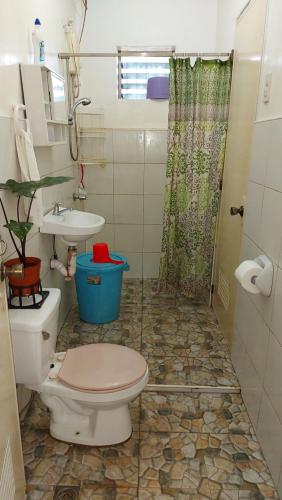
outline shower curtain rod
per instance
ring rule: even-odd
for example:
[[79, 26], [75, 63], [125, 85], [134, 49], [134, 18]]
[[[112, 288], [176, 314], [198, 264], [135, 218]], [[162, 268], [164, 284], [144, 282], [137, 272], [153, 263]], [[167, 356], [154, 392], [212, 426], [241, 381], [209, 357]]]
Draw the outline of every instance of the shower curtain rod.
[[174, 57], [178, 58], [185, 57], [229, 57], [233, 53], [225, 52], [188, 52], [178, 53], [170, 51], [148, 51], [150, 52], [142, 51], [121, 51], [123, 52], [107, 53], [93, 53], [59, 53], [58, 55], [59, 59], [65, 59], [67, 60], [74, 57], [79, 58], [101, 58], [125, 56], [131, 56], [154, 57]]

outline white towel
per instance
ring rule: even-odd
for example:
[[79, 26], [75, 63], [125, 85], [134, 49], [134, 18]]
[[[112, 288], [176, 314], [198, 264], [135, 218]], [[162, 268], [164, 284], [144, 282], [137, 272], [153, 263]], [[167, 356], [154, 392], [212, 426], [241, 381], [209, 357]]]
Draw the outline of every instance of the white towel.
[[[19, 115], [21, 110], [25, 110], [25, 106], [20, 104], [14, 105], [14, 119], [15, 135], [17, 154], [21, 172], [22, 181], [40, 180], [40, 176], [34, 151], [33, 142], [29, 121], [28, 119], [21, 119]], [[37, 190], [32, 206], [30, 217], [30, 221], [40, 227], [43, 219], [43, 207], [41, 190]], [[24, 205], [27, 213], [30, 200], [25, 197]]]

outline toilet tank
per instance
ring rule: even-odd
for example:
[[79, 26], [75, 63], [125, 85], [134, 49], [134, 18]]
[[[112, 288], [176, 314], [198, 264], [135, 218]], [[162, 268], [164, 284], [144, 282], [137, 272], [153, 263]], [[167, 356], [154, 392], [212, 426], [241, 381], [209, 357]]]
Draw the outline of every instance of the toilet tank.
[[48, 374], [55, 350], [58, 331], [59, 308], [61, 295], [60, 289], [47, 289], [50, 292], [40, 309], [9, 309], [9, 315], [16, 382], [22, 384], [29, 385], [37, 385], [42, 383]]

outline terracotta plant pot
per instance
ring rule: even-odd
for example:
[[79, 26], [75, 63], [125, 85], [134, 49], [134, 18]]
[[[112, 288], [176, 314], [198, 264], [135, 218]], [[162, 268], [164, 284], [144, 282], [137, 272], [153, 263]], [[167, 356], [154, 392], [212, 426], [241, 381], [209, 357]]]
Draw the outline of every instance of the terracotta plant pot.
[[[8, 274], [8, 279], [10, 287], [11, 287], [13, 296], [28, 296], [39, 291], [40, 275], [41, 259], [34, 257], [26, 257], [25, 261], [24, 270], [24, 276], [22, 279]], [[21, 263], [19, 258], [14, 258], [6, 261], [4, 265], [8, 268]]]

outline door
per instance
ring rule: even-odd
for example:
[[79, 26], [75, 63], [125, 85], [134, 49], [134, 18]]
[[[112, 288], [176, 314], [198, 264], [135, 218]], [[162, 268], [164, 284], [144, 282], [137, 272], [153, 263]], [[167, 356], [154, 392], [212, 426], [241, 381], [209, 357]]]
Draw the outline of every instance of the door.
[[23, 500], [25, 497], [25, 483], [23, 461], [20, 432], [16, 391], [12, 352], [10, 334], [6, 293], [5, 281], [0, 279], [0, 406], [1, 410], [0, 419], [0, 500]]
[[228, 127], [221, 204], [215, 254], [214, 291], [212, 303], [226, 337], [231, 343], [235, 303], [236, 287], [234, 272], [239, 263], [243, 219], [240, 214], [234, 215], [230, 214], [231, 207], [239, 207], [245, 203], [249, 170], [252, 134], [256, 114], [265, 24], [266, 20], [267, 0], [251, 0], [237, 20], [233, 72], [231, 89], [229, 123]]

